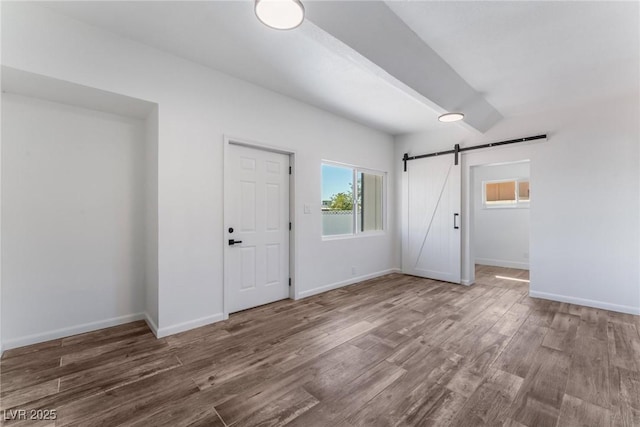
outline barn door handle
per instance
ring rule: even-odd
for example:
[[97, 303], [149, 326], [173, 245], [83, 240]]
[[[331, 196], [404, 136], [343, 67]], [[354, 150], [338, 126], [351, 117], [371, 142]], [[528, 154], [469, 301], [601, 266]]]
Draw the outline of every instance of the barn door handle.
[[454, 224], [454, 229], [458, 229], [460, 228], [457, 224], [457, 219], [459, 216], [459, 214], [458, 213], [454, 213], [454, 222], [453, 220]]
[[230, 246], [241, 243], [243, 242], [239, 240], [229, 239], [228, 243]]

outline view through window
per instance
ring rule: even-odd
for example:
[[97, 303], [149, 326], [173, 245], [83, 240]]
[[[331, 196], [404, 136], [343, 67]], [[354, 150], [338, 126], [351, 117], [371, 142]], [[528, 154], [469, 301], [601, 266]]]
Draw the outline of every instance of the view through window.
[[366, 171], [355, 168], [330, 164], [322, 164], [322, 214], [323, 236], [346, 235], [383, 230], [383, 216], [384, 174], [380, 172]]

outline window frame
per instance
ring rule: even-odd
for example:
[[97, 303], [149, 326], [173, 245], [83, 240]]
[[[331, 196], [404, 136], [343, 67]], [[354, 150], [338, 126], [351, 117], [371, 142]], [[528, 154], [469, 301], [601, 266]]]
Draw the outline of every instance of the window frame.
[[[335, 240], [356, 238], [374, 236], [385, 235], [388, 228], [387, 223], [387, 172], [340, 162], [326, 160], [322, 160], [320, 169], [321, 171], [321, 193], [323, 184], [322, 165], [351, 169], [352, 175], [352, 202], [353, 206], [352, 233], [329, 235], [324, 235], [322, 227], [323, 223], [321, 218], [321, 236], [322, 240]], [[382, 229], [378, 230], [363, 231], [359, 231], [360, 220], [359, 222], [360, 212], [358, 205], [358, 188], [357, 181], [359, 173], [363, 173], [382, 177]]]
[[[525, 200], [520, 200], [519, 187], [520, 182], [530, 182], [530, 178], [526, 177], [522, 177], [518, 178], [514, 178], [494, 180], [482, 180], [482, 209], [526, 209], [530, 207], [530, 193], [529, 195], [529, 199]], [[487, 184], [494, 184], [505, 183], [508, 182], [514, 182], [515, 186], [515, 202], [487, 202], [486, 188]]]

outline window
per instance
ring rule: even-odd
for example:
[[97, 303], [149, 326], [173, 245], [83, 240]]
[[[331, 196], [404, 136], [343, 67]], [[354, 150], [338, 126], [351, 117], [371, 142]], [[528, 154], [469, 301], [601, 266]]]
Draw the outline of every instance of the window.
[[340, 165], [324, 163], [322, 167], [322, 218], [323, 236], [350, 235], [383, 230], [384, 197], [384, 173]]
[[485, 208], [498, 207], [527, 207], [530, 199], [529, 184], [528, 179], [510, 179], [512, 180], [494, 181], [487, 181], [483, 182], [483, 203]]

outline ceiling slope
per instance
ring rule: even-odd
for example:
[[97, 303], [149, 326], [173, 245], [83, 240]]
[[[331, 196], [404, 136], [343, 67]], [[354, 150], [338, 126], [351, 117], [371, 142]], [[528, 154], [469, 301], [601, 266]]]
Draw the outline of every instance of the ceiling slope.
[[[16, 5], [14, 7], [42, 7], [85, 23], [186, 59], [260, 86], [390, 134], [398, 134], [439, 128], [446, 125], [437, 121], [438, 112], [365, 69], [354, 64], [350, 59], [318, 42], [315, 33], [320, 30], [308, 21], [293, 31], [278, 31], [268, 28], [256, 19], [252, 1], [50, 1]], [[3, 5], [3, 14], [9, 18]]]
[[[420, 101], [443, 113], [460, 111], [465, 114], [464, 123], [483, 134], [502, 118], [501, 114], [479, 93], [473, 88], [446, 62], [405, 24], [385, 3], [377, 1], [354, 2], [332, 1], [306, 2], [307, 17], [314, 24], [353, 50], [351, 53], [345, 53], [365, 67], [379, 67], [377, 74], [386, 79], [389, 83], [413, 96], [418, 96]], [[334, 41], [331, 49], [338, 49]], [[331, 39], [325, 38], [325, 42], [331, 43]]]

